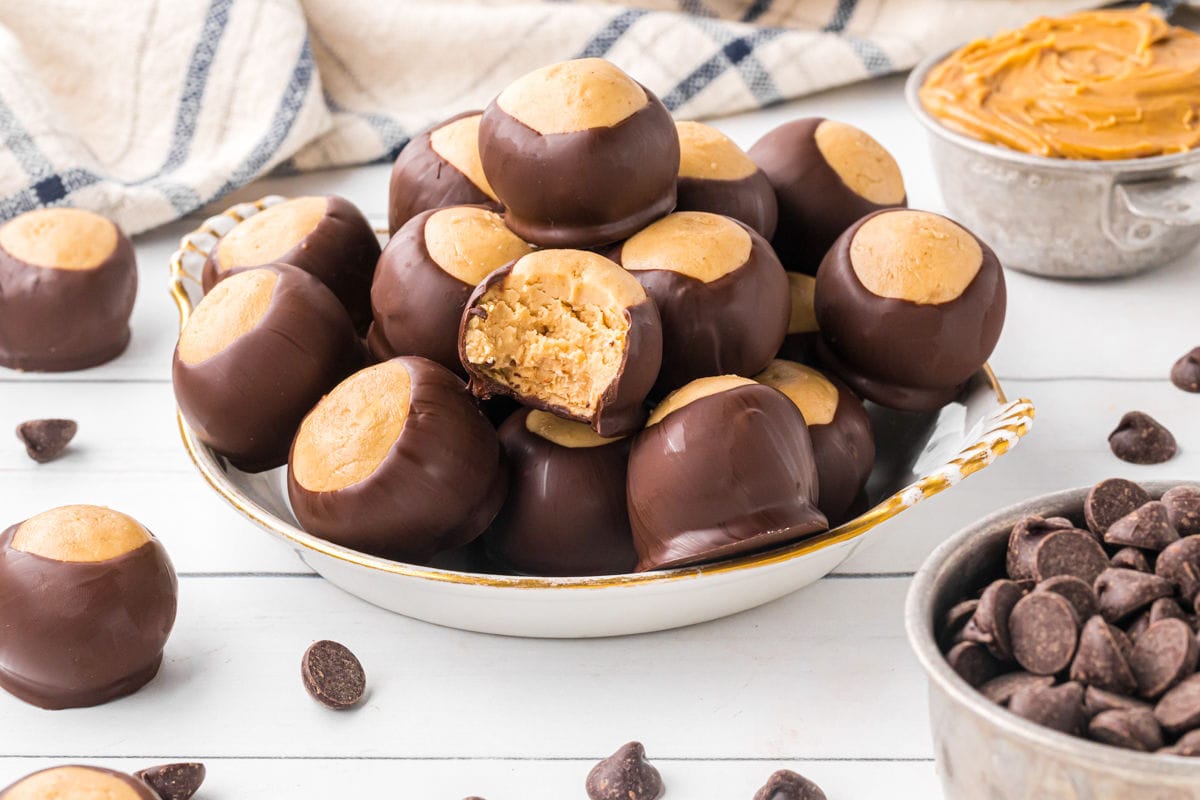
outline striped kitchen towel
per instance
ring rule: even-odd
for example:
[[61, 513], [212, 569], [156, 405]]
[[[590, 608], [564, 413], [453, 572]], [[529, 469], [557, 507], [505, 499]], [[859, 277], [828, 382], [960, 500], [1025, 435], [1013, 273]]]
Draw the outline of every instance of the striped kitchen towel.
[[0, 4], [0, 221], [42, 205], [67, 204], [96, 210], [133, 234], [181, 217], [276, 168], [305, 170], [391, 159], [419, 128], [461, 110], [483, 107], [510, 79], [546, 63], [578, 56], [608, 57], [656, 92], [679, 118], [708, 117], [751, 109], [838, 85], [910, 67], [924, 55], [1042, 14], [1063, 13], [1101, 3], [1068, 0], [541, 0], [39, 0]]

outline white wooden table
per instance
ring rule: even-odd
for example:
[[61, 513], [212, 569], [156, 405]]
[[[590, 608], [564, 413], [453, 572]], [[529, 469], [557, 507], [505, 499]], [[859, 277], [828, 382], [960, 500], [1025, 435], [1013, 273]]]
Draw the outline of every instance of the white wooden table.
[[[0, 372], [0, 430], [31, 418], [62, 416], [78, 419], [81, 430], [70, 455], [51, 465], [34, 465], [11, 434], [0, 432], [0, 523], [7, 525], [52, 506], [77, 502], [108, 504], [138, 517], [164, 541], [180, 573], [180, 614], [161, 675], [134, 697], [95, 709], [46, 713], [0, 695], [0, 786], [33, 769], [66, 761], [132, 768], [172, 760], [203, 760], [210, 770], [205, 799], [376, 797], [453, 800], [475, 793], [491, 800], [579, 799], [590, 764], [629, 739], [641, 739], [677, 800], [746, 800], [774, 769], [790, 767], [820, 782], [832, 800], [939, 797], [927, 721], [924, 680], [904, 640], [901, 606], [911, 575], [934, 545], [984, 513], [1027, 496], [1112, 476], [1200, 478], [1200, 398], [1174, 389], [1165, 378], [1174, 359], [1200, 342], [1200, 275], [1193, 258], [1141, 278], [1102, 284], [1061, 284], [1009, 272], [1010, 316], [993, 363], [1010, 395], [1032, 397], [1040, 411], [1033, 435], [993, 467], [895, 521], [834, 575], [784, 600], [729, 619], [674, 632], [600, 641], [528, 641], [458, 632], [395, 616], [348, 596], [311, 574], [294, 555], [228, 509], [194, 472], [177, 437], [169, 369], [177, 322], [165, 291], [167, 258], [195, 217], [138, 239], [141, 285], [131, 350], [118, 361], [90, 372], [52, 377]], [[900, 78], [842, 90], [718, 123], [746, 147], [774, 123], [817, 113], [860, 125], [881, 140], [900, 159], [913, 207], [941, 209], [922, 133], [903, 107]], [[299, 656], [317, 638], [335, 638], [355, 649], [368, 671], [371, 693], [364, 707], [350, 713], [329, 712], [308, 699], [299, 680]], [[386, 165], [263, 181], [238, 193], [239, 201], [274, 193], [341, 193], [377, 219], [386, 215]], [[1172, 428], [1182, 445], [1179, 457], [1159, 467], [1133, 467], [1111, 457], [1105, 439], [1122, 412], [1146, 410]]]

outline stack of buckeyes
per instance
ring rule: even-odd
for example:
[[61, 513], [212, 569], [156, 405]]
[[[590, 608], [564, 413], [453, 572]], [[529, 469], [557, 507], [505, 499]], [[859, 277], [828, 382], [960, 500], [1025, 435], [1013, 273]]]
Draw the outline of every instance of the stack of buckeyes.
[[544, 575], [595, 575], [697, 564], [784, 543], [843, 522], [862, 509], [876, 448], [862, 398], [902, 411], [931, 411], [952, 400], [992, 352], [1004, 319], [1003, 273], [992, 251], [964, 228], [936, 214], [909, 210], [897, 164], [877, 142], [851, 126], [816, 118], [784, 124], [747, 151], [702, 123], [675, 122], [656, 96], [606, 60], [584, 58], [543, 67], [511, 83], [484, 111], [459, 114], [416, 137], [397, 158], [390, 185], [389, 241], [381, 251], [363, 215], [339, 197], [305, 197], [272, 206], [239, 224], [217, 243], [204, 270], [205, 295], [182, 332], [173, 367], [179, 407], [200, 440], [244, 471], [286, 466], [289, 496], [299, 524], [315, 535], [360, 551], [421, 564], [478, 540], [498, 570]]

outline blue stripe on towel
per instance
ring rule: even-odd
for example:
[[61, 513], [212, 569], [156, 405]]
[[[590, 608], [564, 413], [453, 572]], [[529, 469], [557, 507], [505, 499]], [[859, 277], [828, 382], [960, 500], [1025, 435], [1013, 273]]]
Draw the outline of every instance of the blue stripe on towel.
[[881, 76], [895, 71], [895, 67], [889, 56], [875, 42], [843, 34], [841, 37], [857, 55], [871, 76]]
[[28, 187], [0, 199], [0, 220], [8, 219], [43, 206], [63, 204], [72, 192], [100, 182], [101, 178], [88, 170], [78, 169], [71, 169], [60, 173], [47, 174]]
[[737, 68], [741, 76], [759, 104], [764, 105], [780, 100], [780, 95], [768, 72], [753, 54], [756, 47], [781, 35], [787, 29], [775, 28], [762, 28], [749, 35], [734, 37], [722, 36], [724, 28], [698, 19], [692, 22], [705, 30], [723, 45], [719, 51], [695, 69], [661, 99], [669, 110], [675, 111], [702, 91], [731, 67]]
[[845, 30], [858, 4], [858, 0], [838, 0], [837, 6], [834, 12], [832, 19], [821, 29], [826, 32], [839, 33]]
[[648, 10], [640, 9], [635, 9], [622, 12], [611, 19], [605, 26], [595, 33], [592, 37], [578, 53], [575, 58], [602, 57], [611, 51], [615, 45], [637, 21], [648, 14]]
[[375, 112], [359, 111], [347, 108], [338, 103], [335, 98], [326, 93], [324, 97], [326, 104], [332, 112], [351, 115], [359, 118], [366, 122], [375, 132], [386, 149], [384, 153], [377, 157], [372, 163], [391, 161], [397, 157], [410, 138], [405, 129], [391, 116]]
[[52, 166], [29, 134], [21, 124], [5, 101], [0, 96], [0, 144], [10, 151], [27, 174], [33, 178], [40, 178], [53, 172]]
[[192, 52], [179, 103], [172, 139], [165, 162], [157, 174], [162, 174], [182, 164], [186, 159], [195, 135], [197, 121], [201, 110], [211, 68], [216, 52], [225, 32], [234, 0], [212, 0], [205, 18], [199, 38]]
[[773, 0], [754, 0], [742, 16], [741, 21], [747, 23], [751, 23], [755, 21], [765, 14], [770, 9], [773, 4]]

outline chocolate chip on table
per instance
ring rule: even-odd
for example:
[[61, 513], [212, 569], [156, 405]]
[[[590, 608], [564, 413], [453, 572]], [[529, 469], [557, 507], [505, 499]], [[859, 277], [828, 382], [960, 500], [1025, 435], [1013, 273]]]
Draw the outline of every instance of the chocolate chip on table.
[[644, 746], [638, 742], [631, 742], [622, 746], [612, 755], [596, 764], [587, 777], [585, 788], [590, 800], [655, 800], [663, 794], [664, 788], [659, 771], [646, 760]]
[[1034, 555], [1033, 577], [1039, 582], [1058, 575], [1072, 575], [1092, 584], [1097, 577], [1109, 567], [1108, 557], [1101, 546], [1089, 533], [1079, 530], [1059, 530], [1049, 534], [1036, 545]]
[[1174, 735], [1200, 727], [1200, 674], [1192, 674], [1166, 692], [1154, 707], [1155, 716], [1163, 728]]
[[1097, 599], [1090, 583], [1071, 575], [1059, 575], [1048, 579], [1036, 585], [1034, 591], [1049, 591], [1061, 595], [1071, 603], [1076, 612], [1077, 616], [1080, 620], [1087, 620], [1098, 612]]
[[1169, 520], [1181, 537], [1200, 534], [1200, 488], [1185, 485], [1175, 487], [1169, 490], [1160, 498], [1167, 508]]
[[24, 422], [17, 426], [16, 435], [24, 443], [28, 457], [39, 463], [46, 463], [57, 459], [77, 433], [78, 427], [74, 420], [64, 419], [38, 419]]
[[1103, 743], [1144, 752], [1155, 751], [1162, 747], [1164, 742], [1162, 731], [1153, 712], [1148, 709], [1115, 709], [1102, 712], [1093, 717], [1088, 726], [1088, 737]]
[[1137, 682], [1138, 692], [1141, 696], [1151, 699], [1158, 697], [1196, 670], [1199, 652], [1195, 634], [1187, 623], [1178, 619], [1164, 619], [1149, 626], [1145, 632], [1139, 637], [1130, 657], [1130, 665]]
[[766, 784], [755, 793], [753, 800], [826, 800], [826, 796], [819, 786], [807, 778], [789, 770], [779, 770], [771, 775]]
[[1074, 524], [1068, 519], [1059, 517], [1045, 518], [1034, 514], [1022, 519], [1015, 524], [1010, 533], [1006, 558], [1006, 571], [1010, 579], [1015, 580], [1034, 579], [1034, 552], [1037, 544], [1049, 534], [1058, 530], [1069, 530], [1074, 528]]
[[164, 800], [188, 800], [196, 794], [206, 778], [206, 767], [201, 763], [190, 762], [169, 764], [144, 769], [136, 772], [134, 776], [148, 785]]
[[1105, 534], [1104, 539], [1107, 544], [1118, 546], [1130, 546], [1145, 550], [1158, 552], [1179, 539], [1179, 535], [1170, 523], [1166, 506], [1160, 500], [1147, 503], [1113, 523]]
[[1162, 754], [1175, 755], [1189, 757], [1195, 757], [1200, 756], [1200, 730], [1193, 730], [1185, 734], [1173, 745], [1162, 748], [1156, 752]]
[[1111, 478], [1098, 483], [1089, 491], [1084, 504], [1084, 516], [1089, 529], [1101, 537], [1114, 522], [1135, 510], [1153, 498], [1138, 484], [1122, 478]]
[[952, 669], [972, 687], [980, 686], [1001, 672], [1001, 665], [990, 652], [986, 645], [973, 641], [962, 641], [952, 647], [946, 654], [946, 658]]
[[1118, 709], [1131, 709], [1136, 708], [1149, 709], [1153, 708], [1149, 703], [1130, 696], [1105, 690], [1092, 686], [1087, 686], [1085, 693], [1085, 710], [1089, 716], [1094, 716], [1107, 710]]
[[1086, 716], [1083, 705], [1084, 687], [1077, 682], [1068, 682], [1057, 686], [1047, 687], [1033, 685], [1024, 687], [1014, 693], [1008, 705], [1010, 711], [1032, 722], [1069, 734], [1080, 735], [1086, 722]]
[[1134, 411], [1124, 414], [1117, 427], [1109, 436], [1110, 449], [1120, 459], [1129, 463], [1145, 465], [1163, 463], [1173, 458], [1177, 451], [1177, 445], [1174, 437], [1169, 430], [1156, 420], [1143, 412]]
[[938, 637], [939, 643], [943, 650], [947, 649], [954, 644], [961, 640], [961, 636], [964, 627], [974, 614], [979, 604], [979, 599], [971, 599], [957, 603], [946, 612], [943, 618]]
[[1158, 555], [1155, 564], [1155, 574], [1171, 583], [1178, 591], [1181, 597], [1188, 599], [1194, 598], [1200, 590], [1200, 536], [1187, 536], [1171, 544]]
[[991, 679], [979, 687], [980, 692], [991, 701], [1000, 705], [1007, 705], [1015, 692], [1027, 686], [1038, 686], [1049, 687], [1054, 684], [1053, 676], [1035, 675], [1025, 671], [1016, 671], [1003, 674]]
[[1194, 393], [1200, 393], [1200, 347], [1196, 347], [1176, 361], [1171, 370], [1170, 377], [1173, 384], [1181, 390]]
[[1131, 694], [1138, 686], [1118, 635], [1123, 638], [1123, 634], [1111, 626], [1100, 616], [1096, 615], [1087, 620], [1080, 634], [1078, 648], [1070, 667], [1070, 679], [1091, 686], [1123, 695]]
[[1026, 670], [1037, 675], [1055, 675], [1070, 666], [1077, 646], [1079, 623], [1072, 605], [1063, 596], [1050, 592], [1034, 592], [1022, 598], [1013, 609], [1009, 622], [1012, 650], [1015, 660]]
[[1012, 650], [1008, 622], [1014, 606], [1025, 595], [1021, 588], [1012, 580], [1000, 579], [991, 583], [980, 596], [976, 611], [972, 618], [973, 625], [972, 632], [978, 636], [972, 639], [987, 646], [992, 655], [1001, 661], [1012, 660]]
[[357, 657], [342, 644], [327, 640], [322, 640], [312, 644], [304, 654], [302, 661], [302, 677], [306, 689], [313, 698], [329, 708], [338, 709], [349, 708], [360, 701], [365, 691], [365, 673]]
[[1097, 596], [1100, 612], [1108, 622], [1116, 623], [1149, 606], [1155, 600], [1161, 597], [1170, 597], [1174, 592], [1174, 587], [1170, 581], [1158, 575], [1140, 572], [1134, 570], [1108, 568], [1096, 580], [1093, 587]]
[[1117, 551], [1110, 559], [1110, 566], [1117, 568], [1124, 568], [1131, 569], [1142, 572], [1151, 572], [1151, 566], [1144, 553], [1140, 550], [1134, 547], [1124, 547]]

